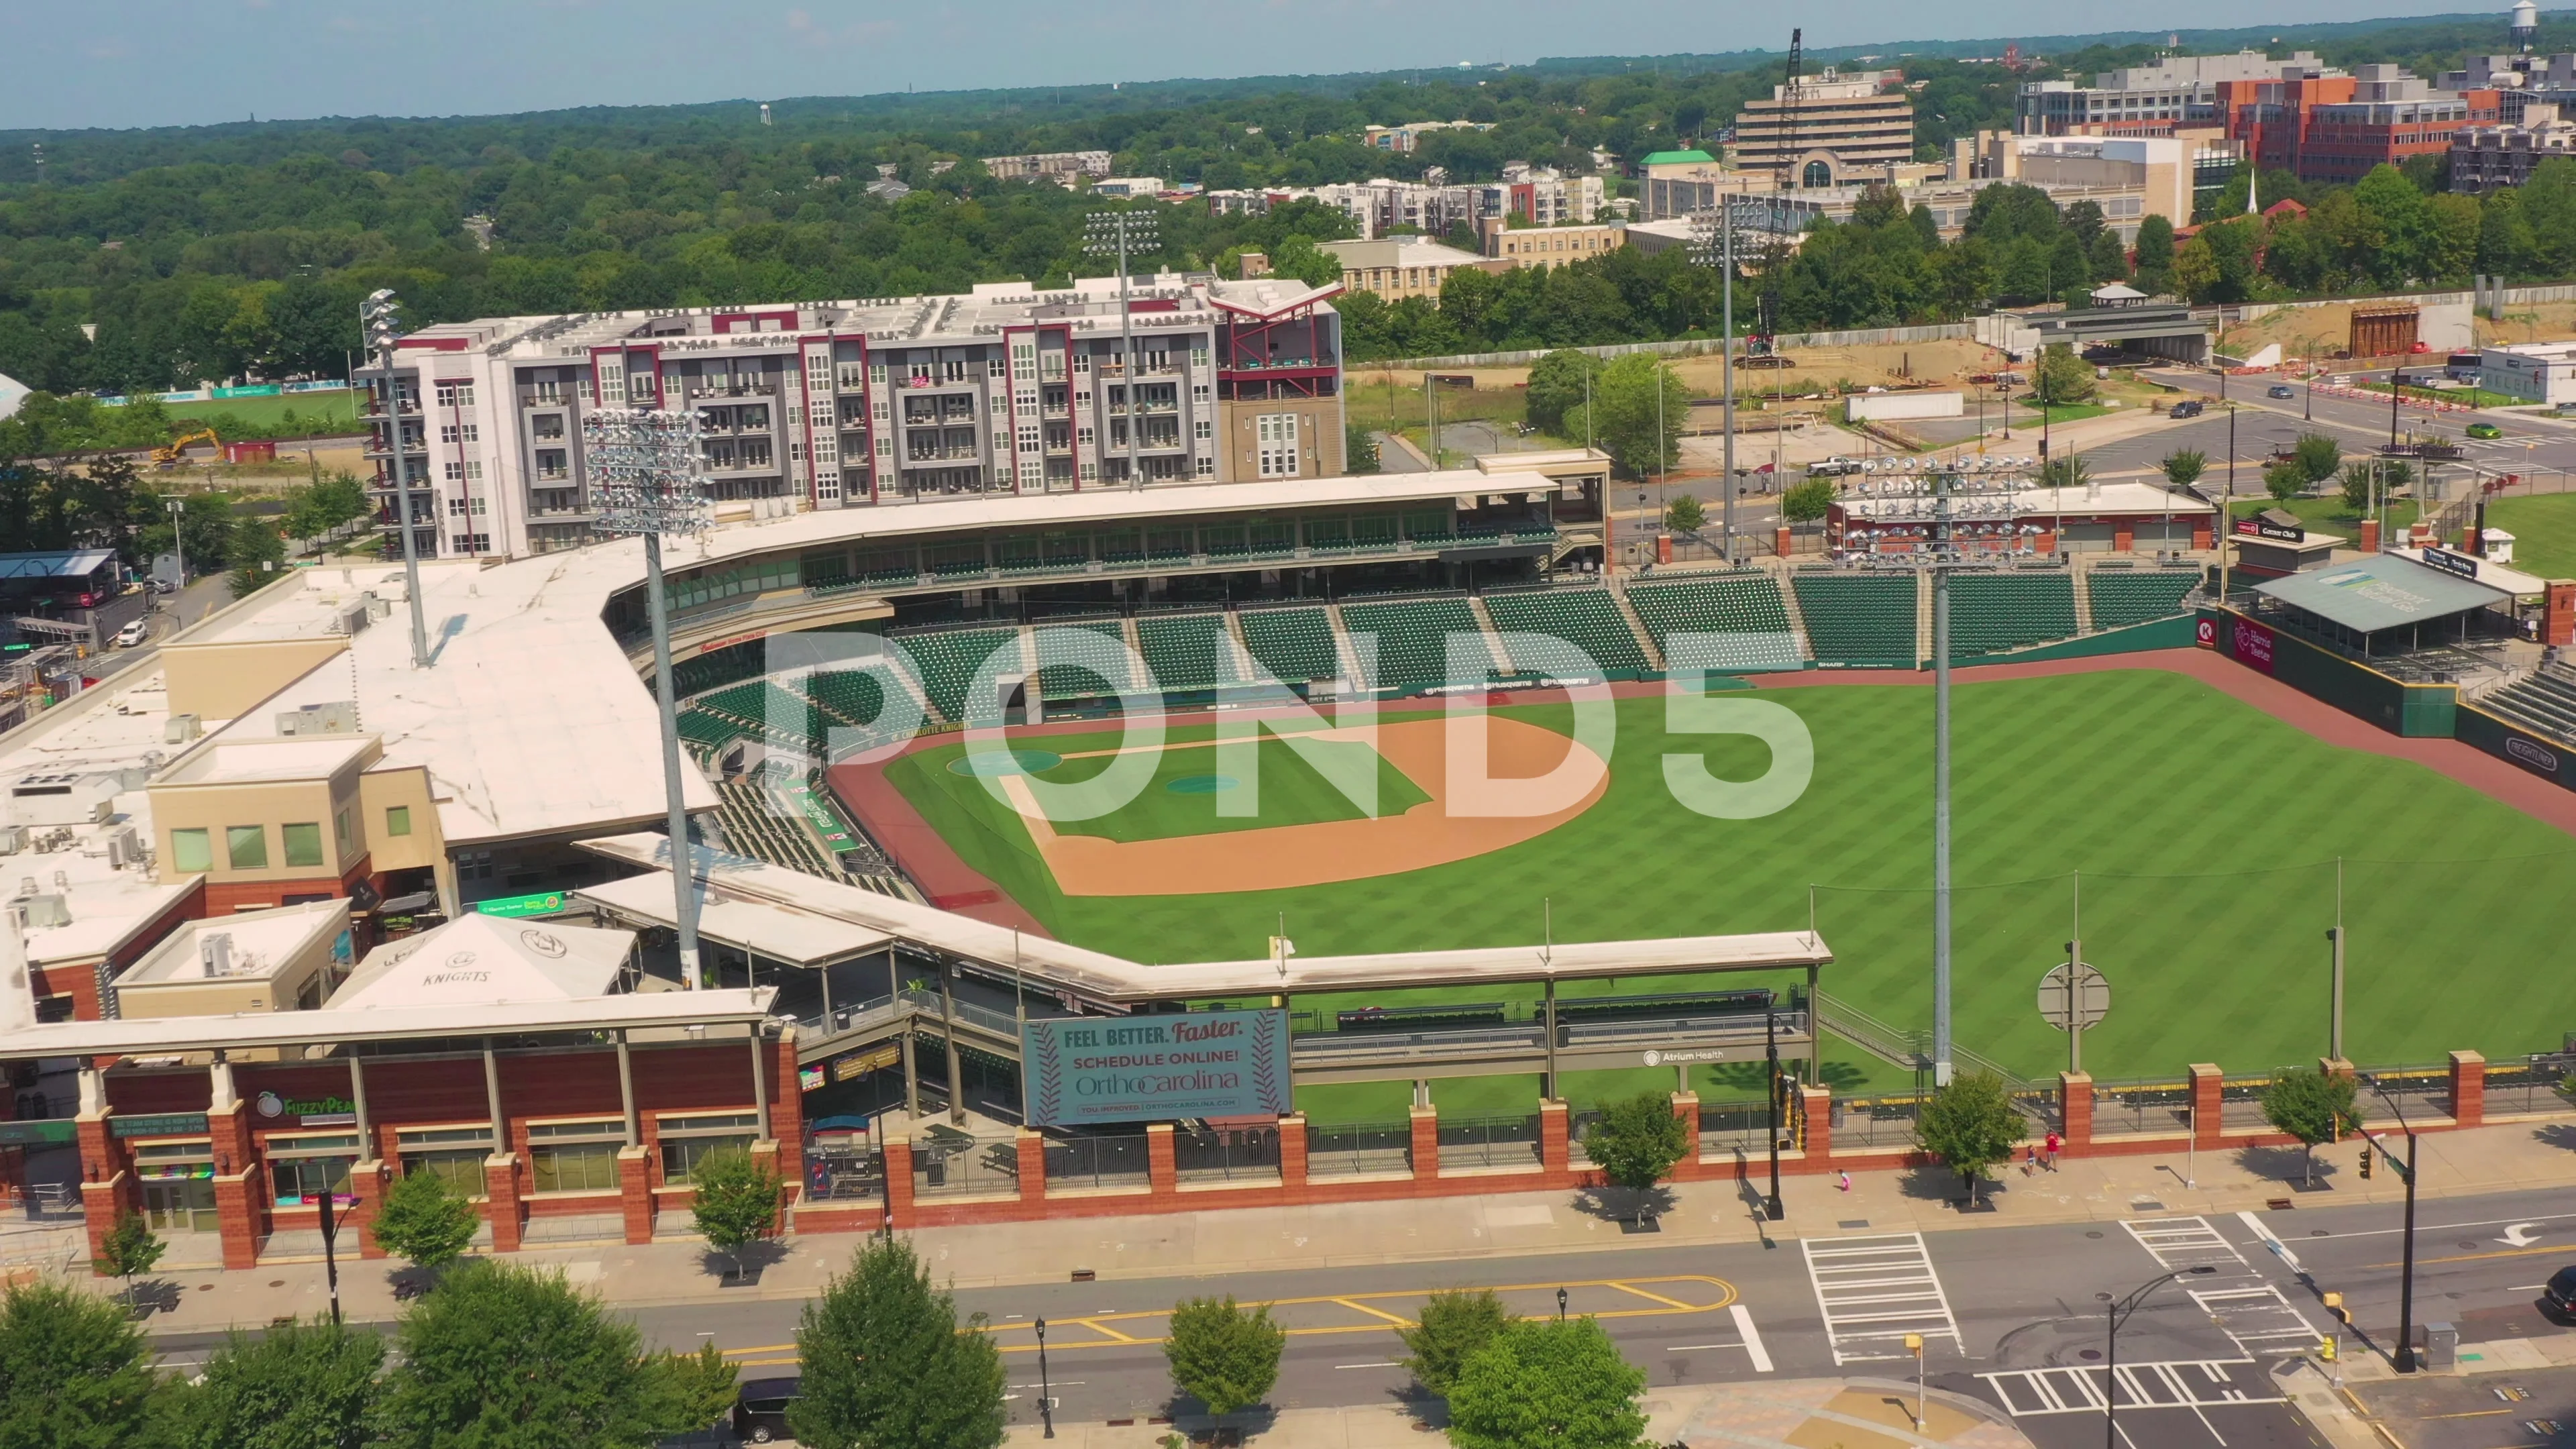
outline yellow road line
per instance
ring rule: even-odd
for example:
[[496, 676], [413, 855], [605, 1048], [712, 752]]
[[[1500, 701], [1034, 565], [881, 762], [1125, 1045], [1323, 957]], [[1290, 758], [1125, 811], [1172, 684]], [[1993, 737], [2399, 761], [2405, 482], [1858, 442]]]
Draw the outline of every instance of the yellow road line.
[[1364, 1314], [1375, 1316], [1397, 1326], [1408, 1327], [1414, 1326], [1415, 1321], [1396, 1314], [1389, 1313], [1348, 1298], [1337, 1298], [1332, 1301], [1336, 1304]]
[[2511, 1408], [2499, 1408], [2490, 1410], [2468, 1411], [2454, 1413], [2420, 1416], [2427, 1420], [2443, 1420], [2506, 1415], [2522, 1411]]
[[1684, 1311], [1701, 1311], [1700, 1305], [1688, 1304], [1666, 1296], [1645, 1291], [1625, 1282], [1613, 1282], [1609, 1286], [1634, 1295]]

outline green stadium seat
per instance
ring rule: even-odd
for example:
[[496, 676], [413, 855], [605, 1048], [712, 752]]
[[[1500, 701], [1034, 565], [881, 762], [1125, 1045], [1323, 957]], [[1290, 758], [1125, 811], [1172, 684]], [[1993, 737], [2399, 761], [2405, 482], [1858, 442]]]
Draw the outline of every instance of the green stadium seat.
[[1376, 659], [1371, 685], [1416, 686], [1444, 683], [1448, 679], [1447, 640], [1452, 634], [1482, 635], [1483, 631], [1466, 601], [1458, 598], [1433, 598], [1342, 605], [1343, 626], [1352, 636], [1375, 635]]
[[1039, 688], [1046, 699], [1072, 699], [1097, 697], [1130, 687], [1130, 669], [1125, 651], [1123, 630], [1117, 622], [1094, 622], [1041, 624], [1035, 632]]
[[2182, 600], [2202, 580], [2198, 571], [2172, 570], [2094, 570], [2086, 574], [2087, 591], [2093, 626], [2097, 631], [2124, 627], [2179, 615], [2187, 611]]
[[1627, 598], [1665, 658], [1668, 670], [1700, 669], [1731, 672], [1793, 670], [1805, 665], [1776, 580], [1769, 573], [1747, 570], [1668, 582], [1632, 583], [1626, 589]]
[[1814, 655], [1821, 662], [1869, 667], [1912, 667], [1916, 662], [1916, 581], [1912, 574], [1851, 574], [1832, 572], [1793, 574], [1792, 583]]
[[867, 726], [877, 721], [884, 712], [888, 684], [875, 670], [830, 670], [811, 673], [801, 681], [804, 693], [820, 705], [839, 722], [851, 726]]
[[[995, 671], [998, 675], [1020, 673], [1017, 629], [987, 627], [930, 632], [905, 636], [897, 641], [911, 657], [928, 699], [946, 720], [963, 721], [965, 693], [978, 672], [997, 650], [1010, 649]], [[992, 709], [991, 700], [979, 705], [978, 718]]]
[[1140, 616], [1136, 622], [1140, 651], [1158, 689], [1165, 692], [1204, 691], [1240, 681], [1221, 614], [1181, 615]]
[[[1497, 628], [1505, 631], [1554, 636], [1574, 645], [1604, 670], [1636, 673], [1650, 670], [1651, 664], [1612, 595], [1603, 587], [1589, 586], [1488, 594], [1484, 603]], [[1536, 662], [1514, 659], [1523, 668], [1536, 668]]]
[[2075, 610], [2072, 574], [2061, 570], [1955, 574], [1950, 582], [1952, 657], [2006, 650], [2075, 636], [2079, 631]]
[[1246, 648], [1262, 675], [1287, 685], [1336, 678], [1342, 672], [1328, 614], [1320, 605], [1242, 610], [1238, 616]]

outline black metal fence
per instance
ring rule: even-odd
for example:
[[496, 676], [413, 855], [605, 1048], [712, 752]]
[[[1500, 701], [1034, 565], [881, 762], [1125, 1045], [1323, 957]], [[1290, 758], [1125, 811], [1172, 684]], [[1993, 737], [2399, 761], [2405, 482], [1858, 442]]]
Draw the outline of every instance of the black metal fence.
[[2095, 1137], [2171, 1133], [2187, 1129], [2192, 1098], [2191, 1083], [2167, 1078], [2145, 1078], [2113, 1081], [2096, 1081], [2091, 1132]]
[[1044, 1149], [1044, 1166], [1049, 1189], [1146, 1186], [1150, 1183], [1149, 1156], [1145, 1134], [1087, 1136], [1047, 1139]]
[[1438, 1124], [1438, 1142], [1441, 1168], [1535, 1168], [1541, 1163], [1540, 1116], [1533, 1114], [1525, 1116], [1497, 1116], [1451, 1119], [1443, 1117]]
[[1309, 1178], [1377, 1173], [1409, 1173], [1412, 1169], [1412, 1141], [1410, 1120], [1401, 1121], [1348, 1123], [1316, 1126], [1309, 1129]]
[[952, 1145], [939, 1145], [917, 1140], [914, 1144], [915, 1195], [926, 1198], [988, 1194], [1014, 1194], [1018, 1191], [1019, 1159], [1015, 1141], [983, 1141]]
[[812, 1149], [805, 1153], [808, 1201], [878, 1201], [884, 1197], [882, 1160], [867, 1147]]
[[[1762, 1157], [1769, 1152], [1770, 1107], [1765, 1101], [1752, 1101], [1702, 1102], [1699, 1113], [1699, 1154], [1703, 1157], [1741, 1152]], [[1794, 1140], [1795, 1129], [1791, 1114], [1782, 1114], [1779, 1129], [1784, 1140]]]
[[1831, 1143], [1837, 1152], [1849, 1149], [1877, 1150], [1910, 1147], [1916, 1143], [1916, 1119], [1921, 1099], [1911, 1094], [1868, 1098], [1834, 1098]]
[[1174, 1157], [1179, 1182], [1208, 1181], [1281, 1180], [1279, 1131], [1274, 1127], [1266, 1127], [1179, 1129], [1174, 1131]]
[[2484, 1109], [2486, 1116], [2576, 1112], [2576, 1103], [2562, 1088], [2562, 1083], [2572, 1080], [2563, 1069], [2550, 1065], [2535, 1066], [2527, 1063], [2496, 1063], [2487, 1067]]

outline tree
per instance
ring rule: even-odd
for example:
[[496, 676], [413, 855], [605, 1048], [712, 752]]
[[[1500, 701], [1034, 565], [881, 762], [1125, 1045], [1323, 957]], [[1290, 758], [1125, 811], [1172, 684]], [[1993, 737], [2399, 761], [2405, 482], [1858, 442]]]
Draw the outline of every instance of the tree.
[[1518, 1320], [1491, 1289], [1439, 1291], [1427, 1297], [1416, 1324], [1397, 1330], [1410, 1353], [1403, 1363], [1427, 1392], [1445, 1396], [1453, 1390], [1467, 1362]]
[[713, 1425], [730, 1411], [739, 1394], [737, 1365], [727, 1359], [711, 1340], [695, 1354], [668, 1354], [665, 1359], [665, 1370], [672, 1379], [676, 1418], [689, 1433]]
[[1613, 361], [1596, 379], [1594, 397], [1597, 441], [1633, 477], [1668, 471], [1677, 461], [1677, 441], [1689, 409], [1688, 391], [1677, 375], [1654, 356], [1632, 355]]
[[2159, 467], [2170, 482], [2177, 487], [2186, 487], [2198, 480], [2205, 471], [2207, 462], [2205, 454], [2198, 449], [2178, 449], [2161, 460]]
[[1516, 1321], [1467, 1362], [1449, 1396], [1451, 1442], [1459, 1449], [1634, 1449], [1642, 1444], [1647, 1421], [1637, 1402], [1646, 1385], [1646, 1375], [1628, 1363], [1593, 1317], [1564, 1322]]
[[2088, 462], [2079, 454], [2065, 454], [2051, 459], [2042, 466], [2039, 477], [2040, 485], [2053, 488], [2082, 488], [2088, 485], [2092, 476]]
[[1666, 526], [1677, 532], [1695, 532], [1703, 526], [1706, 520], [1705, 510], [1697, 496], [1683, 494], [1673, 499], [1668, 508]]
[[383, 1341], [375, 1332], [343, 1328], [325, 1320], [276, 1326], [255, 1337], [237, 1331], [207, 1360], [202, 1380], [179, 1394], [169, 1410], [174, 1449], [357, 1449], [376, 1442], [382, 1397]]
[[1343, 280], [1344, 267], [1338, 257], [1318, 245], [1313, 238], [1298, 233], [1284, 238], [1269, 258], [1273, 273], [1319, 287], [1337, 284]]
[[1836, 497], [1834, 485], [1830, 478], [1817, 477], [1803, 480], [1787, 488], [1782, 495], [1781, 510], [1784, 520], [1792, 524], [1807, 523], [1824, 519]]
[[1247, 1310], [1240, 1309], [1231, 1293], [1220, 1298], [1198, 1297], [1175, 1304], [1165, 1348], [1175, 1388], [1204, 1402], [1211, 1414], [1222, 1416], [1260, 1403], [1275, 1384], [1286, 1332], [1269, 1317], [1267, 1304]]
[[695, 1427], [682, 1421], [677, 1389], [661, 1357], [646, 1354], [635, 1326], [605, 1314], [596, 1299], [570, 1288], [562, 1275], [477, 1260], [445, 1276], [437, 1290], [413, 1303], [395, 1334], [400, 1363], [387, 1380], [385, 1442], [425, 1449], [546, 1449], [575, 1444], [603, 1449], [645, 1449], [665, 1437]]
[[873, 1241], [859, 1250], [847, 1274], [834, 1276], [803, 1310], [796, 1339], [802, 1365], [801, 1395], [788, 1407], [788, 1423], [798, 1442], [816, 1449], [889, 1449], [893, 1446], [935, 1446], [939, 1449], [991, 1449], [1002, 1440], [1004, 1375], [998, 1351], [985, 1333], [960, 1333], [951, 1295], [935, 1290], [908, 1241]]
[[2043, 406], [2075, 405], [2089, 400], [2096, 395], [2095, 369], [2063, 342], [2045, 348], [2034, 371], [2034, 395]]
[[151, 1270], [167, 1250], [167, 1244], [156, 1237], [142, 1216], [129, 1208], [119, 1212], [108, 1233], [103, 1238], [94, 1265], [98, 1272], [124, 1279], [126, 1300], [131, 1304], [134, 1276]]
[[2307, 472], [2294, 458], [2272, 462], [2266, 466], [2263, 476], [2265, 490], [2277, 502], [2287, 502], [2298, 497], [2307, 489], [2309, 482]]
[[2355, 1080], [2349, 1075], [2287, 1068], [2275, 1073], [2262, 1095], [2261, 1106], [2266, 1120], [2275, 1128], [2295, 1138], [2304, 1146], [2305, 1180], [2313, 1185], [2313, 1148], [2334, 1139], [2345, 1124], [2357, 1124]]
[[1527, 422], [1543, 431], [1579, 440], [1585, 436], [1583, 411], [1590, 386], [1595, 385], [1606, 364], [1597, 356], [1571, 349], [1561, 349], [1543, 355], [1532, 366], [1525, 396]]
[[435, 1173], [414, 1170], [396, 1179], [385, 1193], [371, 1228], [376, 1242], [387, 1251], [434, 1275], [459, 1258], [473, 1239], [480, 1222], [472, 1203]]
[[1668, 1096], [1649, 1091], [1605, 1105], [1602, 1117], [1583, 1134], [1584, 1152], [1612, 1183], [1634, 1193], [1640, 1219], [1645, 1195], [1692, 1149], [1686, 1124], [1675, 1114]]
[[773, 1235], [784, 1190], [776, 1171], [739, 1148], [711, 1152], [692, 1169], [692, 1206], [697, 1227], [710, 1246], [733, 1260], [735, 1276], [742, 1275], [741, 1249]]
[[1969, 1204], [1976, 1203], [1978, 1178], [2010, 1158], [2014, 1147], [2026, 1136], [2026, 1125], [1999, 1076], [1979, 1071], [1955, 1077], [1950, 1085], [1939, 1089], [1921, 1111], [1917, 1125], [1918, 1145], [1958, 1173], [1969, 1191]]
[[2153, 294], [2163, 291], [2169, 284], [2174, 255], [2173, 222], [2162, 214], [2151, 214], [2141, 220], [2135, 240], [2135, 279], [2140, 290]]
[[1375, 435], [1361, 424], [1346, 424], [1345, 457], [1344, 471], [1351, 475], [1375, 474], [1381, 471], [1382, 465], [1378, 441]]
[[151, 1409], [156, 1386], [144, 1337], [128, 1311], [58, 1283], [42, 1282], [9, 1289], [0, 1300], [0, 1444], [104, 1449], [133, 1442]]
[[2167, 275], [2169, 290], [2190, 301], [2197, 302], [2211, 299], [2219, 284], [2219, 266], [2206, 235], [2196, 235], [2175, 250]]
[[2342, 449], [2338, 441], [2329, 435], [2314, 431], [2301, 434], [2294, 445], [2293, 458], [2307, 483], [2319, 483], [2333, 476], [2341, 465]]
[[277, 580], [276, 569], [284, 562], [286, 555], [278, 518], [246, 514], [234, 519], [225, 559], [233, 573], [230, 587], [235, 598], [243, 597]]
[[2375, 488], [2375, 462], [2371, 460], [2357, 460], [2344, 466], [2341, 475], [2341, 494], [2346, 514], [2358, 515], [2368, 511], [2372, 504]]

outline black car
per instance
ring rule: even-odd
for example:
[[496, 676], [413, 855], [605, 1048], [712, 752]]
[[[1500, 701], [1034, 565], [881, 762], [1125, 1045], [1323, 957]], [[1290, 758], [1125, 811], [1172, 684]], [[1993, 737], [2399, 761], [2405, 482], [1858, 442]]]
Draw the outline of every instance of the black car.
[[2203, 413], [2205, 404], [2197, 400], [2184, 400], [2173, 403], [2168, 411], [2168, 416], [2174, 418], [2198, 417]]
[[2542, 1302], [2551, 1315], [2562, 1320], [2576, 1320], [2576, 1265], [2562, 1268], [2552, 1275], [2543, 1288]]
[[801, 1377], [790, 1377], [746, 1381], [740, 1387], [738, 1401], [731, 1414], [731, 1425], [736, 1435], [747, 1443], [763, 1444], [790, 1439], [792, 1435], [786, 1420], [787, 1406], [801, 1394]]
[[2289, 399], [2295, 397], [2295, 390], [2287, 384], [2272, 384], [2267, 391], [2267, 395], [2274, 399]]

